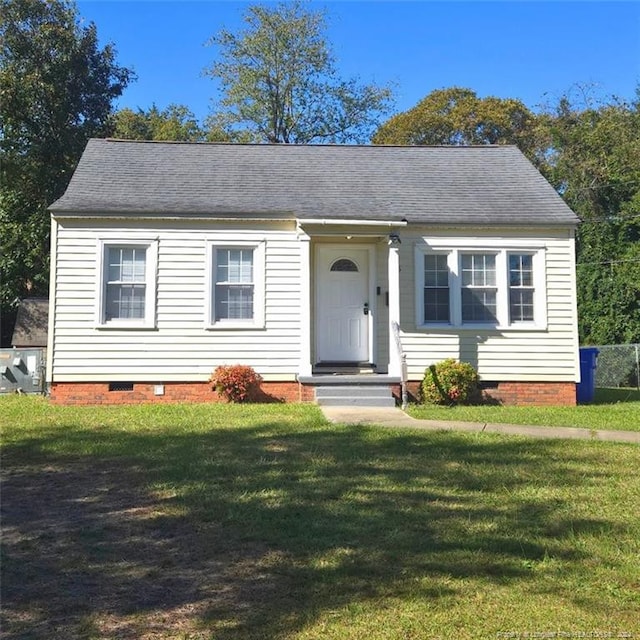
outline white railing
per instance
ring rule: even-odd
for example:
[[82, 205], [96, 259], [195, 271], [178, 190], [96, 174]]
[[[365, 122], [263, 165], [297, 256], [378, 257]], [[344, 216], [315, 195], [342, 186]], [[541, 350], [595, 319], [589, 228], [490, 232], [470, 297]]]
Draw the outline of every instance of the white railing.
[[407, 369], [406, 355], [403, 350], [400, 334], [400, 325], [395, 321], [391, 321], [391, 327], [396, 346], [396, 355], [399, 361], [399, 366], [401, 381], [401, 397], [402, 409], [405, 410], [408, 404], [407, 379], [408, 378]]

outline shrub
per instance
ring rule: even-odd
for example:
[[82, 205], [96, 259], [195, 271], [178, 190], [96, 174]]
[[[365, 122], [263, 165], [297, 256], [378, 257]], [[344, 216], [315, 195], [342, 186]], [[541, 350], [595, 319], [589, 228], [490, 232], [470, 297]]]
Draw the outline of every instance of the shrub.
[[252, 367], [244, 365], [221, 365], [216, 368], [212, 374], [209, 381], [212, 383], [214, 389], [228, 401], [240, 403], [250, 401], [254, 398], [259, 388], [262, 378]]
[[478, 376], [473, 366], [467, 363], [462, 363], [452, 359], [448, 359], [429, 366], [426, 370], [421, 386], [422, 398], [425, 403], [444, 405], [468, 404], [477, 400], [479, 395]]

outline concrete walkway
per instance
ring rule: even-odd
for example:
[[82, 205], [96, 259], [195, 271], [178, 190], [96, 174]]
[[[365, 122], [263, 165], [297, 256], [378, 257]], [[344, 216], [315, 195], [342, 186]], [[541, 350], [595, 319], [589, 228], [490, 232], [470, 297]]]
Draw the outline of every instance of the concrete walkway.
[[328, 420], [335, 423], [352, 424], [373, 424], [388, 427], [397, 427], [430, 430], [445, 430], [479, 432], [491, 432], [512, 435], [518, 435], [536, 438], [561, 438], [597, 440], [640, 444], [640, 432], [597, 430], [582, 428], [533, 426], [491, 423], [479, 423], [452, 421], [428, 420], [414, 419], [398, 408], [391, 407], [387, 408], [342, 406], [320, 406], [321, 410]]

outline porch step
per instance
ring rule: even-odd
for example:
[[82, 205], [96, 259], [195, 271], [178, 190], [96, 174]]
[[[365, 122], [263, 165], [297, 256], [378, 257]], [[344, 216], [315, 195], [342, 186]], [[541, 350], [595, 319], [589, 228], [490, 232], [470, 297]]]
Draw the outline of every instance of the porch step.
[[376, 375], [376, 365], [371, 363], [364, 362], [360, 363], [355, 362], [353, 363], [322, 363], [316, 364], [313, 368], [314, 375], [322, 376], [333, 375], [350, 375], [354, 376], [363, 375]]
[[369, 367], [322, 367], [318, 366], [313, 369], [314, 375], [325, 376], [331, 375], [336, 376], [340, 375], [343, 376], [347, 375], [356, 376], [360, 376], [364, 375], [371, 376], [376, 375], [375, 370]]
[[317, 404], [324, 406], [351, 406], [374, 407], [391, 407], [395, 406], [395, 401], [388, 385], [372, 384], [361, 384], [341, 385], [335, 384], [320, 384], [315, 386], [315, 396]]

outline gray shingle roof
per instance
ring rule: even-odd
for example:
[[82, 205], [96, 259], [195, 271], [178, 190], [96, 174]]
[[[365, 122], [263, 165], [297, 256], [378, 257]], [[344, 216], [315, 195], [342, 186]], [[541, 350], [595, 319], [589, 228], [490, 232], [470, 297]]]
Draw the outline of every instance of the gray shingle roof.
[[448, 147], [253, 145], [148, 142], [94, 139], [89, 142], [65, 194], [51, 206], [51, 211], [81, 214], [194, 214], [216, 216], [285, 215], [302, 219], [317, 218], [406, 221], [410, 223], [509, 224], [576, 224], [577, 218], [548, 183], [515, 146]]

